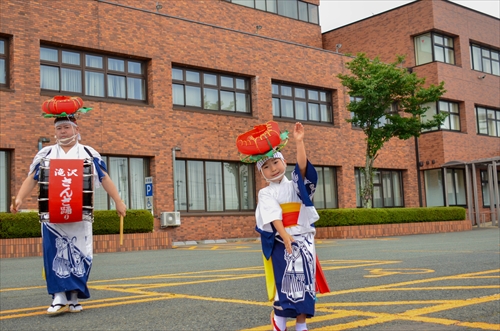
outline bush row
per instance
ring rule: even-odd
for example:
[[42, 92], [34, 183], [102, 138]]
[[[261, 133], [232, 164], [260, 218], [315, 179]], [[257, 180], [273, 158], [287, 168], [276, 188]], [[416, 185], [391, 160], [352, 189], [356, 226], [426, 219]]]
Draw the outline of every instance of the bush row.
[[466, 210], [461, 207], [427, 207], [425, 208], [378, 208], [366, 209], [362, 208], [348, 209], [331, 209], [317, 210], [320, 218], [315, 224], [316, 227], [326, 227], [341, 226], [362, 225], [385, 224], [404, 223], [464, 220], [466, 219]]
[[[0, 239], [15, 238], [41, 237], [41, 228], [37, 212], [22, 212], [17, 214], [5, 213], [0, 213]], [[123, 233], [143, 233], [152, 232], [154, 219], [153, 215], [148, 210], [127, 210], [127, 215], [124, 219]], [[93, 234], [97, 235], [110, 234], [119, 234], [120, 219], [115, 210], [101, 210], [94, 212]]]

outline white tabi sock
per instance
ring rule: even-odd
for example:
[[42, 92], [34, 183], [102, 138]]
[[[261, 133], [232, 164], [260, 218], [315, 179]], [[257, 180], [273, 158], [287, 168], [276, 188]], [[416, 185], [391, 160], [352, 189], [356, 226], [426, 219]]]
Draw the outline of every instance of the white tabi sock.
[[306, 323], [296, 323], [295, 330], [298, 331], [307, 331], [307, 327]]
[[[274, 320], [276, 324], [280, 331], [285, 331], [286, 329], [286, 317], [285, 317], [274, 315]], [[278, 330], [273, 330], [276, 331]]]
[[78, 292], [74, 291], [72, 292], [71, 293], [71, 300], [70, 300], [72, 304], [77, 304], [78, 302]]
[[67, 304], [67, 300], [65, 292], [59, 292], [54, 294], [53, 305], [60, 304]]

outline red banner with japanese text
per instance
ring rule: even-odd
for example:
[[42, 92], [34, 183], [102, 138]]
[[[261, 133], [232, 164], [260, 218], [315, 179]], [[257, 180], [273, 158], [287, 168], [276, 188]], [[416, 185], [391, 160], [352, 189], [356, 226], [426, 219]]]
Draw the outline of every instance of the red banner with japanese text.
[[49, 215], [50, 223], [65, 223], [82, 221], [83, 177], [83, 159], [51, 159], [50, 164], [49, 187], [48, 191], [49, 195]]

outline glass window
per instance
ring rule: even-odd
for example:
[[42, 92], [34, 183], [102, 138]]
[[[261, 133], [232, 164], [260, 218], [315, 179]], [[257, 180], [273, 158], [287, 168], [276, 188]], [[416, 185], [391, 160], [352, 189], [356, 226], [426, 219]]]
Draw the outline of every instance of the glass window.
[[[330, 167], [315, 166], [318, 176], [318, 181], [315, 192], [313, 198], [313, 203], [316, 209], [329, 209], [338, 208], [337, 187], [336, 172], [336, 168]], [[286, 171], [286, 175], [290, 180], [292, 172], [295, 168], [295, 165], [287, 165]]]
[[251, 113], [250, 98], [249, 78], [243, 78], [198, 71], [191, 69], [177, 68], [173, 67], [172, 72], [173, 86], [172, 90], [173, 98], [173, 104], [176, 106], [202, 109], [207, 110], [230, 112]]
[[279, 15], [299, 20], [316, 24], [319, 24], [319, 16], [318, 7], [319, 6], [302, 1], [296, 0], [224, 0], [232, 3], [264, 11], [275, 13]]
[[214, 212], [237, 211], [246, 211], [255, 209], [255, 186], [253, 166], [236, 162], [232, 162], [181, 160], [176, 160], [176, 167], [175, 180], [177, 188], [179, 210], [189, 212]]
[[5, 151], [0, 150], [0, 212], [9, 212], [9, 207], [11, 202], [9, 198], [10, 194], [9, 193], [10, 182], [9, 177], [9, 168], [10, 170], [9, 161], [9, 153]]
[[333, 123], [333, 119], [331, 98], [331, 92], [317, 89], [298, 87], [287, 85], [283, 85], [279, 83], [272, 83], [273, 104], [273, 116], [281, 118], [292, 118], [303, 121], [310, 121], [326, 123]]
[[425, 113], [421, 118], [424, 123], [428, 121], [433, 119], [433, 116], [439, 112], [447, 115], [443, 123], [438, 127], [434, 127], [425, 131], [447, 130], [454, 131], [461, 131], [460, 120], [459, 104], [454, 102], [441, 100], [436, 103], [428, 103], [423, 105], [423, 107], [428, 107]]
[[500, 76], [500, 51], [495, 49], [490, 48], [474, 44], [470, 44], [471, 60], [471, 65], [472, 69], [494, 75]]
[[434, 169], [432, 170], [428, 170], [424, 171], [425, 192], [426, 200], [426, 207], [445, 206], [444, 197], [444, 186], [442, 176], [442, 169]]
[[[491, 207], [490, 190], [489, 172], [485, 170], [480, 170], [481, 181], [482, 191], [482, 195], [483, 207]], [[500, 171], [497, 171], [498, 188], [499, 190], [497, 193], [496, 191], [496, 196], [500, 196], [500, 176]], [[494, 194], [491, 198], [495, 199], [495, 198]], [[492, 183], [494, 179], [495, 178], [491, 178]], [[492, 187], [494, 191], [494, 184]], [[495, 191], [491, 193], [495, 194]]]
[[[392, 170], [374, 170], [373, 175], [373, 190], [372, 199], [373, 207], [376, 208], [403, 207], [404, 205], [402, 171]], [[364, 207], [364, 202], [361, 197], [361, 193], [365, 184], [364, 181], [365, 178], [364, 173], [360, 168], [355, 169], [356, 191], [356, 195], [357, 207]]]
[[447, 180], [447, 184], [448, 206], [467, 206], [466, 199], [466, 193], [465, 174], [464, 169], [446, 169]]
[[115, 98], [123, 100], [146, 101], [146, 75], [144, 71], [144, 62], [100, 55], [46, 46], [41, 46], [40, 51], [40, 89], [61, 92], [70, 92], [75, 95], [81, 95], [102, 98]]
[[419, 65], [435, 61], [447, 63], [451, 64], [455, 64], [454, 47], [454, 43], [453, 38], [433, 32], [430, 32], [414, 38], [416, 65]]
[[500, 137], [500, 110], [486, 108], [484, 107], [476, 106], [476, 110], [477, 132], [479, 134], [486, 135], [496, 137]]
[[[146, 209], [145, 202], [146, 197], [145, 188], [145, 177], [149, 177], [149, 159], [133, 157], [114, 157], [102, 156], [107, 166], [107, 170], [110, 177], [118, 190], [120, 197], [125, 203], [129, 209]], [[94, 197], [94, 210], [108, 210], [116, 208], [114, 202], [105, 191], [102, 187], [95, 190]]]
[[278, 8], [278, 14], [284, 16], [291, 18], [298, 19], [298, 1], [296, 0], [277, 0]]

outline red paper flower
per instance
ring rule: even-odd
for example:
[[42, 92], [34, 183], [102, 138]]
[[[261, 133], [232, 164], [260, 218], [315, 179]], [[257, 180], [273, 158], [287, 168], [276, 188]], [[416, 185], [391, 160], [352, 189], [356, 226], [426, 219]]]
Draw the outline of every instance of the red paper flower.
[[263, 154], [279, 146], [282, 140], [277, 122], [270, 121], [264, 124], [255, 126], [252, 130], [238, 136], [236, 141], [238, 150], [242, 155], [256, 155]]
[[42, 109], [46, 114], [55, 115], [60, 115], [65, 113], [65, 115], [69, 115], [73, 114], [79, 110], [83, 105], [83, 101], [80, 97], [58, 96], [54, 96], [53, 98], [45, 101], [42, 105]]

